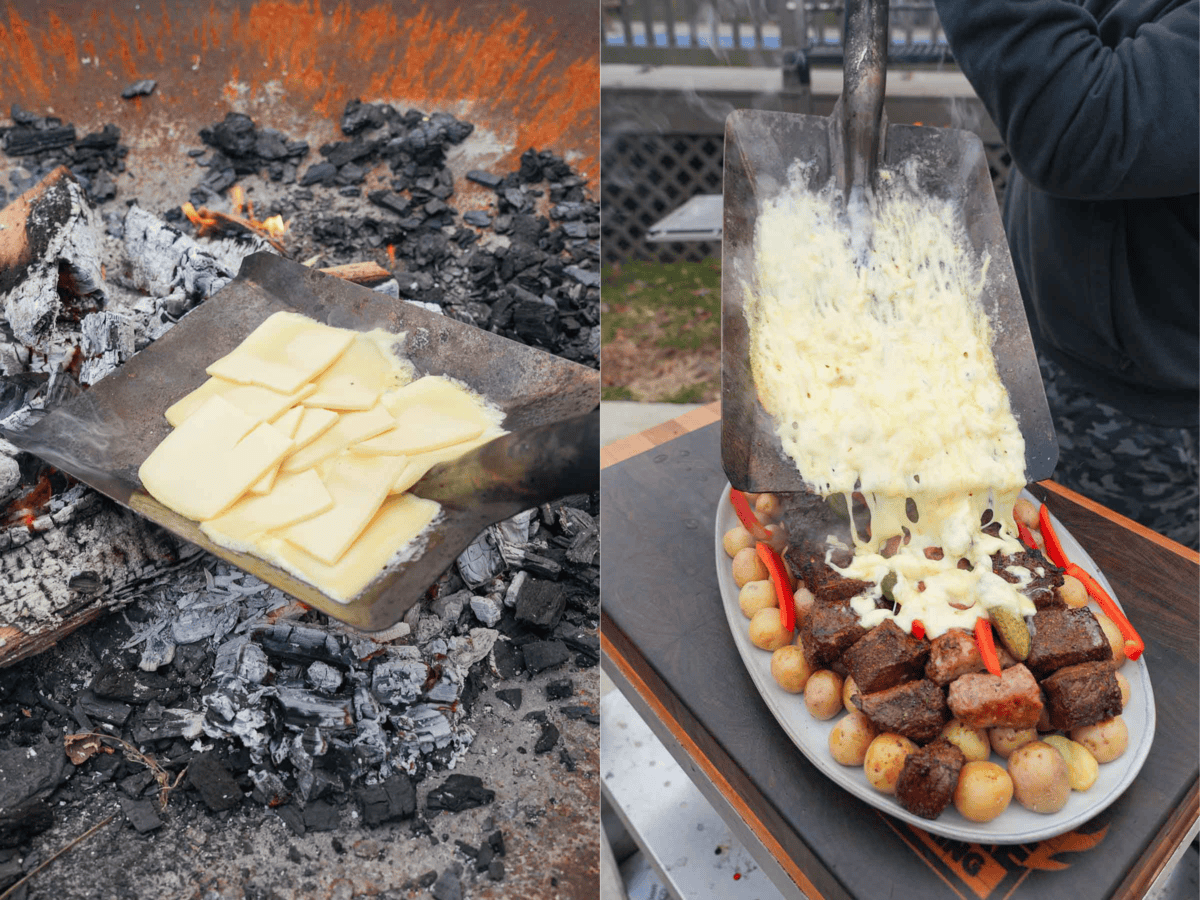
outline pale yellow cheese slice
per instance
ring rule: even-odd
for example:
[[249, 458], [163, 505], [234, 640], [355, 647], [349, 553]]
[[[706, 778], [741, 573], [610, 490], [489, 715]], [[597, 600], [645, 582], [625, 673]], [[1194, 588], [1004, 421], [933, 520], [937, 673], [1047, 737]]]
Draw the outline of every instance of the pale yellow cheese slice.
[[411, 456], [408, 459], [408, 464], [393, 486], [391, 493], [398, 494], [408, 490], [420, 480], [436, 464], [453, 460], [503, 434], [500, 428], [491, 428], [476, 438], [460, 444]]
[[278, 533], [289, 542], [324, 563], [331, 565], [337, 561], [367, 526], [385, 500], [392, 485], [407, 463], [403, 458], [382, 456], [365, 458], [346, 453], [337, 460], [324, 480], [325, 487], [334, 499], [334, 507], [319, 515], [282, 530]]
[[353, 544], [334, 565], [328, 565], [284, 540], [267, 537], [260, 544], [260, 549], [267, 558], [316, 586], [332, 598], [345, 602], [361, 592], [383, 569], [399, 550], [414, 541], [434, 520], [440, 509], [437, 503], [408, 495], [389, 498]]
[[334, 500], [316, 473], [310, 470], [292, 475], [284, 475], [278, 478], [271, 492], [263, 496], [246, 496], [219, 516], [201, 524], [201, 530], [218, 544], [240, 550], [252, 550], [254, 536], [262, 532], [285, 528], [316, 516], [332, 508]]
[[297, 450], [307, 446], [331, 428], [338, 418], [338, 413], [330, 410], [304, 408], [302, 421], [293, 437]]
[[355, 339], [333, 365], [316, 379], [314, 393], [305, 399], [304, 404], [310, 407], [319, 407], [334, 410], [368, 410], [376, 404], [388, 378], [389, 365], [383, 357], [376, 343], [365, 335], [357, 335]]
[[168, 408], [165, 415], [170, 425], [177, 427], [212, 396], [220, 395], [258, 421], [272, 422], [282, 413], [316, 391], [316, 385], [305, 385], [291, 394], [285, 394], [255, 385], [246, 385], [220, 378], [210, 378], [199, 387]]
[[485, 427], [483, 423], [446, 415], [431, 407], [420, 405], [404, 408], [396, 418], [394, 428], [378, 436], [358, 443], [352, 448], [353, 452], [365, 455], [412, 455], [437, 450], [474, 439], [484, 432]]
[[399, 417], [405, 409], [415, 406], [423, 406], [435, 409], [444, 415], [479, 423], [485, 428], [501, 425], [504, 416], [503, 412], [487, 405], [482, 399], [443, 376], [425, 376], [401, 387], [384, 393], [379, 399], [393, 416]]
[[187, 517], [201, 521], [215, 517], [231, 505], [292, 449], [292, 441], [267, 423], [260, 423], [220, 396], [213, 396], [164, 439], [139, 468], [139, 476], [146, 490], [165, 506]]
[[269, 317], [229, 354], [213, 363], [205, 370], [209, 375], [244, 384], [254, 384], [283, 393], [292, 393], [330, 367], [354, 340], [355, 332], [327, 326], [296, 313], [278, 312]]
[[[381, 405], [370, 410], [341, 413], [331, 426], [307, 445], [298, 450], [283, 462], [282, 472], [293, 472], [311, 468], [358, 442], [375, 436], [393, 427], [395, 421]], [[302, 423], [301, 430], [306, 426]]]
[[[293, 440], [293, 453], [296, 448], [295, 436], [305, 411], [302, 406], [294, 406], [272, 423], [278, 431]], [[250, 488], [250, 493], [258, 495], [264, 495], [270, 492], [279, 473], [282, 463], [276, 465], [270, 470]]]

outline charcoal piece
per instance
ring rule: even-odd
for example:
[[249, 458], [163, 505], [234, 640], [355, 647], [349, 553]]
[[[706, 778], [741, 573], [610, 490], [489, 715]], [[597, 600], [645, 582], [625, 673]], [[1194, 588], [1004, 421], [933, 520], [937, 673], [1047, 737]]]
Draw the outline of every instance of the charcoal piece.
[[402, 217], [406, 215], [409, 209], [409, 200], [393, 191], [377, 190], [369, 193], [368, 198], [372, 203], [397, 215]]
[[490, 597], [471, 596], [470, 605], [473, 615], [483, 624], [487, 627], [495, 627], [499, 622], [502, 616], [502, 609], [499, 602]]
[[466, 177], [469, 180], [488, 188], [496, 188], [503, 182], [503, 177], [481, 170], [472, 170], [467, 172]]
[[1087, 607], [1061, 609], [1049, 608], [1040, 610], [1031, 620], [1031, 648], [1025, 664], [1041, 679], [1059, 668], [1092, 661], [1111, 661], [1113, 652], [1107, 638], [1091, 610]]
[[16, 746], [0, 752], [0, 811], [16, 808], [32, 800], [45, 798], [64, 780], [66, 768], [66, 756], [61, 740], [56, 743], [40, 741], [27, 747]]
[[541, 730], [538, 738], [535, 744], [534, 750], [535, 754], [543, 754], [548, 752], [556, 746], [560, 737], [560, 730], [552, 723], [546, 722], [541, 724]]
[[214, 752], [209, 751], [195, 755], [188, 767], [187, 782], [196, 789], [209, 809], [214, 812], [234, 808], [241, 804], [243, 797], [242, 792], [233, 776]]
[[483, 872], [487, 870], [492, 861], [495, 857], [495, 852], [491, 846], [485, 841], [474, 854], [474, 867], [477, 872]]
[[365, 179], [366, 171], [363, 167], [351, 162], [340, 167], [334, 180], [334, 184], [346, 186], [359, 184]]
[[493, 859], [488, 868], [488, 875], [490, 881], [497, 882], [504, 880], [505, 872], [503, 861], [498, 859]]
[[134, 716], [130, 728], [134, 741], [141, 744], [160, 739], [185, 737], [190, 739], [200, 736], [204, 719], [204, 713], [183, 709], [163, 708], [157, 701], [152, 701]]
[[566, 609], [566, 592], [562, 586], [553, 582], [535, 578], [528, 578], [517, 597], [515, 611], [515, 616], [518, 621], [532, 627], [547, 630], [553, 629], [558, 623]]
[[430, 116], [431, 123], [445, 134], [447, 140], [453, 144], [458, 144], [465, 140], [474, 130], [474, 125], [457, 119], [448, 113], [436, 112]]
[[265, 129], [257, 135], [254, 148], [254, 154], [264, 160], [282, 160], [292, 155], [284, 135], [272, 129]]
[[570, 697], [574, 694], [574, 683], [569, 679], [564, 679], [551, 682], [545, 686], [545, 695], [548, 700], [558, 700]]
[[832, 603], [814, 602], [800, 630], [805, 657], [814, 669], [829, 668], [851, 647], [867, 633], [860, 623], [858, 615], [852, 610], [847, 602]]
[[564, 664], [570, 658], [570, 653], [565, 643], [558, 640], [534, 641], [526, 643], [521, 647], [526, 668], [530, 671], [536, 673]]
[[49, 829], [54, 823], [54, 815], [52, 810], [43, 800], [30, 800], [13, 806], [0, 806], [0, 849], [7, 849], [17, 847], [28, 842], [35, 836]]
[[443, 216], [441, 215], [452, 210], [443, 200], [435, 198], [424, 204], [424, 211], [427, 216], [432, 217]]
[[502, 831], [497, 830], [488, 835], [487, 843], [498, 856], [506, 856], [506, 851], [504, 839]]
[[842, 654], [843, 662], [861, 692], [870, 693], [888, 688], [902, 682], [919, 678], [930, 651], [930, 643], [906, 633], [890, 618], [879, 624]]
[[223, 121], [210, 129], [202, 129], [198, 134], [205, 143], [232, 157], [245, 157], [253, 152], [257, 137], [254, 123], [247, 115], [229, 111]]
[[376, 152], [381, 145], [379, 141], [368, 141], [357, 140], [345, 142], [335, 142], [324, 145], [319, 150], [329, 163], [338, 168], [342, 167], [349, 163], [365, 160]]
[[201, 183], [202, 187], [216, 194], [221, 193], [237, 182], [237, 173], [232, 166], [213, 167], [210, 168]]
[[965, 758], [961, 751], [947, 739], [941, 737], [907, 756], [897, 782], [896, 797], [903, 807], [911, 813], [927, 819], [936, 819], [951, 802]]
[[1095, 661], [1060, 668], [1040, 683], [1045, 693], [1051, 728], [1064, 731], [1098, 723], [1120, 714], [1122, 710], [1121, 691], [1111, 664], [1104, 661]]
[[531, 148], [523, 153], [520, 159], [520, 167], [516, 178], [523, 184], [535, 183], [542, 180], [544, 161], [538, 151]]
[[118, 800], [126, 818], [139, 834], [148, 833], [162, 826], [164, 822], [157, 812], [155, 800], [136, 800], [123, 797]]
[[298, 836], [304, 836], [306, 832], [306, 827], [304, 822], [303, 811], [294, 803], [290, 803], [283, 806], [275, 807], [274, 811], [283, 822]]
[[383, 110], [372, 104], [364, 104], [358, 99], [353, 99], [347, 103], [340, 122], [341, 131], [348, 136], [353, 136], [363, 131], [378, 128], [384, 125], [386, 120]]
[[496, 690], [496, 697], [508, 705], [514, 710], [519, 710], [522, 702], [522, 691], [518, 688], [507, 688]]
[[501, 678], [512, 679], [526, 669], [522, 652], [510, 640], [502, 639], [497, 641], [493, 647], [492, 656], [494, 666]]
[[551, 557], [549, 550], [544, 553], [536, 553], [528, 550], [524, 553], [522, 563], [525, 569], [533, 575], [538, 575], [550, 579], [557, 579], [561, 576], [563, 567], [559, 561]]
[[435, 900], [462, 900], [462, 885], [458, 874], [451, 868], [447, 868], [440, 875], [430, 890], [431, 894]]
[[300, 180], [300, 186], [306, 187], [316, 184], [331, 186], [337, 175], [338, 167], [328, 162], [320, 162], [312, 165], [306, 170]]
[[590, 707], [582, 705], [572, 705], [570, 706], [564, 706], [559, 709], [560, 713], [571, 720], [583, 719], [589, 722], [589, 724], [599, 724], [599, 715], [594, 712]]
[[261, 769], [254, 769], [249, 772], [249, 777], [253, 784], [250, 798], [263, 805], [274, 808], [286, 804], [291, 798], [291, 792], [277, 773]]
[[1041, 692], [1031, 672], [1022, 664], [1017, 664], [1003, 670], [1000, 676], [984, 673], [967, 673], [950, 683], [947, 702], [954, 715], [972, 728], [988, 728], [998, 726], [1017, 728], [1029, 727], [1036, 724], [1044, 710]]
[[1027, 570], [1029, 581], [1021, 592], [1032, 599], [1038, 609], [1065, 607], [1065, 602], [1058, 597], [1057, 590], [1064, 583], [1063, 572], [1046, 558], [1040, 550], [1035, 548], [1023, 550], [1008, 556], [997, 554], [992, 557], [993, 572], [1007, 582], [1017, 584], [1026, 573], [1009, 571], [1010, 567]]
[[576, 240], [583, 239], [587, 239], [589, 230], [587, 223], [574, 221], [572, 222], [565, 222], [562, 227], [563, 232], [569, 237]]
[[315, 832], [334, 831], [340, 827], [340, 819], [338, 809], [334, 804], [321, 800], [307, 803], [303, 811], [303, 818], [306, 830]]
[[39, 129], [20, 127], [10, 128], [3, 132], [3, 148], [9, 156], [27, 156], [67, 147], [75, 142], [76, 132], [73, 125], [60, 125]]
[[118, 784], [119, 789], [130, 799], [137, 800], [142, 798], [151, 784], [155, 782], [154, 773], [148, 769], [143, 769], [122, 779]]
[[565, 274], [575, 281], [587, 287], [599, 287], [601, 283], [601, 277], [599, 272], [583, 269], [577, 266], [567, 266], [564, 270]]
[[929, 680], [923, 680], [904, 683], [888, 689], [870, 694], [856, 694], [851, 700], [880, 731], [897, 733], [919, 744], [924, 744], [938, 737], [941, 729], [950, 716], [942, 689]]
[[443, 784], [429, 791], [426, 802], [427, 809], [457, 812], [482, 806], [492, 802], [495, 796], [493, 791], [483, 787], [480, 777], [457, 774], [449, 775]]
[[130, 99], [141, 96], [147, 96], [154, 92], [157, 85], [156, 81], [152, 79], [144, 79], [135, 82], [126, 87], [121, 94], [122, 98], [126, 99]]
[[412, 817], [416, 810], [416, 796], [411, 780], [407, 774], [400, 772], [378, 784], [361, 786], [356, 792], [365, 824], [374, 827], [390, 821]]
[[480, 210], [470, 210], [462, 214], [463, 221], [473, 226], [480, 227], [486, 227], [491, 224], [491, 217], [486, 211]]

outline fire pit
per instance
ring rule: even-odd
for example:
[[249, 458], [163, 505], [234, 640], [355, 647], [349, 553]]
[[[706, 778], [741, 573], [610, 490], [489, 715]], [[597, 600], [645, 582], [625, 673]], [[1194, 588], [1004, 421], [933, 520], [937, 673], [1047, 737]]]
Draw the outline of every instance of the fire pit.
[[[587, 896], [596, 884], [598, 497], [562, 497], [488, 529], [393, 630], [369, 635], [344, 626], [158, 528], [32, 456], [0, 445], [0, 896], [527, 896]], [[0, 125], [0, 321], [0, 428], [18, 432], [101, 381], [230, 281], [251, 252], [277, 253], [594, 369], [598, 354], [597, 65], [591, 16], [551, 21], [545, 5], [467, 5], [448, 18], [420, 6], [401, 11], [348, 2], [327, 13], [299, 3], [236, 3], [205, 11], [170, 2], [148, 14], [133, 3], [47, 15], [34, 3], [15, 3], [0, 42], [0, 94], [16, 102]]]

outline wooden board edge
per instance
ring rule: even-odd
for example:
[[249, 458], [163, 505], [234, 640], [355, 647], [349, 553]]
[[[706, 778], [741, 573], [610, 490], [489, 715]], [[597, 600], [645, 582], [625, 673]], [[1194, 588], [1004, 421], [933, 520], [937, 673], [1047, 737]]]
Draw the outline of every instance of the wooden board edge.
[[1116, 892], [1115, 897], [1143, 897], [1154, 883], [1173, 856], [1174, 852], [1187, 837], [1191, 829], [1200, 818], [1200, 784], [1193, 783], [1182, 803], [1175, 808], [1155, 837], [1148, 843], [1148, 850], [1129, 873]]
[[602, 448], [601, 453], [601, 469], [605, 468], [647, 451], [661, 444], [690, 432], [701, 428], [720, 420], [720, 401], [714, 401], [654, 427], [618, 440]]
[[722, 770], [718, 768], [656, 694], [646, 678], [634, 666], [614, 642], [612, 635], [620, 635], [619, 641], [632, 645], [617, 625], [602, 613], [602, 625], [600, 631], [601, 652], [620, 670], [622, 676], [658, 719], [665, 725], [688, 756], [778, 863], [780, 867], [809, 900], [827, 900], [827, 898], [796, 864], [772, 831], [759, 815], [752, 810]]
[[1200, 564], [1200, 553], [1182, 545], [1070, 489], [1049, 480], [1036, 483], [1041, 487], [1094, 513], [1146, 539], [1192, 563]]

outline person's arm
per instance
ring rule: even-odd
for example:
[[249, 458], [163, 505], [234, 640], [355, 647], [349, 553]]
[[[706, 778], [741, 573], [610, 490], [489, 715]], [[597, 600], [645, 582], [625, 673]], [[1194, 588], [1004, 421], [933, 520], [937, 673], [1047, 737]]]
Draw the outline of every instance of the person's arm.
[[[1079, 199], [1131, 199], [1191, 194], [1200, 189], [1200, 19], [1193, 1], [1137, 29], [1135, 36], [1108, 48], [1103, 44], [1093, 15], [1067, 0], [937, 0], [936, 6], [956, 61], [995, 121], [1019, 171], [1035, 186], [1049, 193]], [[1142, 8], [1159, 10], [1164, 5], [1150, 0]]]

